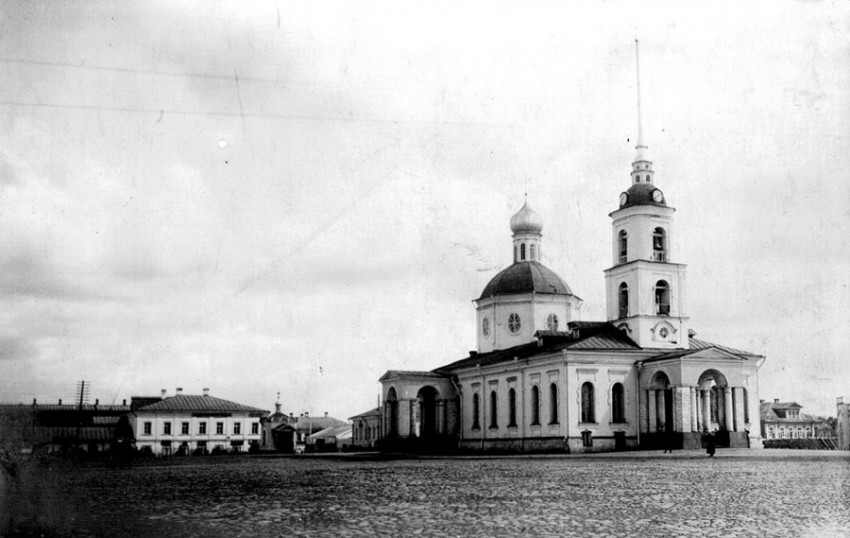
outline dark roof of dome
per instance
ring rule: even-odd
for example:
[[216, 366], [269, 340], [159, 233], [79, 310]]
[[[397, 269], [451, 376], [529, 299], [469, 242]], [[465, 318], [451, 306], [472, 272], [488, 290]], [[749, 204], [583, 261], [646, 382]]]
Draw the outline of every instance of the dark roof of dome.
[[549, 294], [572, 295], [570, 288], [558, 275], [539, 262], [533, 261], [515, 263], [503, 270], [493, 277], [484, 289], [479, 299], [484, 299], [494, 296], [531, 293], [531, 292]]
[[652, 193], [657, 190], [656, 186], [650, 183], [635, 183], [626, 192], [628, 197], [626, 203], [619, 207], [624, 208], [634, 206], [650, 205], [662, 207], [667, 207], [666, 201], [663, 197], [662, 202], [655, 202], [652, 197]]

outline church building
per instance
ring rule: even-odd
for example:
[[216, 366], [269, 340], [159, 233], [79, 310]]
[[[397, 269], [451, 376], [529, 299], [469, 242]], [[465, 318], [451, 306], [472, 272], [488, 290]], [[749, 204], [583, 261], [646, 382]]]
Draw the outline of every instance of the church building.
[[383, 400], [382, 445], [389, 448], [583, 452], [658, 447], [699, 448], [704, 433], [713, 432], [718, 446], [761, 447], [761, 439], [757, 373], [764, 357], [697, 339], [686, 310], [686, 267], [672, 256], [675, 211], [655, 182], [655, 173], [640, 131], [628, 189], [619, 196], [619, 205], [612, 213], [612, 265], [605, 270], [607, 319], [596, 323], [577, 319], [581, 300], [561, 277], [542, 263], [543, 218], [526, 203], [510, 218], [513, 263], [493, 277], [474, 302], [477, 320], [477, 350], [461, 359], [431, 371], [388, 371], [381, 377]]

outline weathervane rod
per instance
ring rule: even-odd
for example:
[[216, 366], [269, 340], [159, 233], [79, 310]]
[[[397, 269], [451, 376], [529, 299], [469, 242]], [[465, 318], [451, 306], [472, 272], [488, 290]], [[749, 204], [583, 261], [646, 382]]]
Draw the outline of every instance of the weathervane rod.
[[638, 123], [638, 128], [637, 147], [643, 147], [642, 115], [641, 106], [640, 79], [639, 56], [639, 43], [637, 37], [635, 40], [636, 60], [637, 92], [637, 101]]

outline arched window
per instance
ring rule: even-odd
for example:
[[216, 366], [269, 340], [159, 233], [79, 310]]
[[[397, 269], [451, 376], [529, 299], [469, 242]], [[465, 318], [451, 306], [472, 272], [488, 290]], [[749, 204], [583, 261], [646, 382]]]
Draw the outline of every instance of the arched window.
[[482, 333], [485, 337], [489, 336], [490, 329], [489, 322], [489, 318], [485, 316], [482, 320]]
[[479, 419], [480, 413], [480, 402], [478, 393], [474, 393], [472, 400], [472, 406], [473, 416], [472, 429], [480, 429], [480, 423]]
[[656, 283], [655, 290], [655, 295], [656, 315], [670, 315], [670, 292], [668, 282], [661, 280]]
[[495, 390], [490, 392], [490, 428], [498, 428], [497, 411], [497, 395]]
[[514, 262], [517, 262], [518, 260], [518, 249], [516, 245], [514, 245]]
[[548, 330], [553, 331], [557, 331], [558, 329], [559, 321], [557, 315], [551, 312], [547, 317], [547, 321], [546, 322]]
[[531, 261], [535, 261], [535, 245], [531, 244], [533, 245], [530, 245], [530, 259]]
[[520, 260], [523, 261], [526, 259], [526, 246], [524, 243], [520, 245]]
[[619, 238], [618, 242], [619, 248], [619, 263], [625, 263], [627, 260], [627, 248], [628, 244], [627, 233], [625, 230], [621, 230], [619, 234]]
[[508, 427], [516, 427], [516, 395], [515, 391], [512, 387], [508, 392], [509, 414]]
[[620, 383], [615, 383], [612, 388], [612, 422], [617, 423], [625, 423], [625, 413], [624, 390], [624, 386]]
[[629, 316], [629, 293], [628, 286], [624, 281], [619, 287], [618, 301], [619, 305], [619, 318], [625, 318]]
[[653, 232], [653, 261], [665, 262], [667, 261], [666, 250], [666, 233], [664, 229], [660, 227], [656, 227]]
[[531, 390], [531, 425], [540, 425], [539, 417], [540, 403], [539, 393], [539, 389], [537, 385], [534, 385]]
[[551, 383], [549, 392], [550, 392], [549, 404], [550, 408], [550, 417], [549, 424], [558, 424], [558, 391], [556, 383]]
[[595, 423], [595, 418], [594, 387], [590, 382], [585, 382], [581, 388], [581, 421], [584, 423]]

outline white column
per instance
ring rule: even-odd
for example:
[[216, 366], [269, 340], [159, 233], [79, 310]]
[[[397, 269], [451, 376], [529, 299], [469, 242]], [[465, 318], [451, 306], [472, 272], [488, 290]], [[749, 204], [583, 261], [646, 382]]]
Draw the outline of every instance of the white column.
[[667, 424], [666, 407], [666, 391], [662, 389], [657, 391], [658, 397], [658, 403], [657, 401], [658, 410], [659, 424], [663, 426], [665, 432], [670, 425]]
[[696, 389], [695, 387], [688, 387], [690, 407], [691, 411], [690, 421], [691, 423], [691, 431], [695, 432], [699, 431], [698, 429], [698, 425]]
[[744, 432], [746, 428], [745, 423], [743, 388], [741, 387], [734, 387], [735, 409], [735, 431]]
[[656, 405], [656, 390], [648, 390], [648, 399], [647, 397], [648, 408], [649, 433], [655, 433], [657, 430], [657, 424], [656, 420], [657, 416]]
[[674, 404], [675, 430], [687, 433], [692, 431], [691, 422], [690, 391], [690, 387], [676, 387], [674, 390]]
[[710, 390], [702, 390], [702, 401], [703, 423], [703, 428], [709, 430], [710, 430], [711, 424], [710, 399]]
[[732, 388], [727, 386], [723, 388], [724, 400], [724, 414], [726, 429], [729, 431], [734, 431], [734, 415], [732, 399]]

